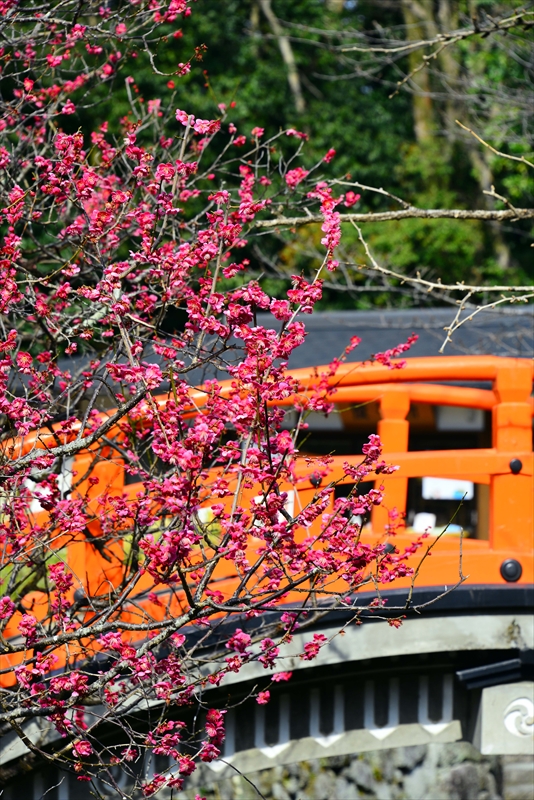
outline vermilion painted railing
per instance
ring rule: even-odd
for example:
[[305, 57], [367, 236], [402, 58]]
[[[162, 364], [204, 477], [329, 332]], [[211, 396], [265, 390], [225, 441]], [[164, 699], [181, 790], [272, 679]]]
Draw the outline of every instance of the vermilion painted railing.
[[[386, 460], [399, 466], [399, 471], [389, 476], [377, 475], [377, 483], [386, 486], [384, 506], [374, 508], [370, 529], [364, 531], [363, 538], [374, 539], [383, 535], [389, 520], [387, 511], [395, 507], [402, 514], [406, 513], [408, 478], [425, 476], [465, 479], [489, 488], [489, 517], [487, 539], [463, 539], [463, 573], [471, 583], [504, 584], [500, 567], [505, 559], [515, 558], [523, 565], [519, 583], [532, 583], [534, 576], [531, 542], [534, 514], [534, 497], [532, 435], [534, 400], [532, 396], [533, 364], [530, 360], [483, 356], [410, 358], [403, 369], [390, 369], [382, 365], [357, 363], [342, 365], [329, 383], [332, 392], [329, 397], [339, 408], [370, 401], [379, 402], [380, 415], [377, 431], [382, 440]], [[480, 409], [492, 412], [492, 448], [408, 452], [409, 428], [408, 416], [412, 402]], [[457, 582], [459, 575], [459, 541], [458, 537], [444, 536], [430, 558], [422, 565], [418, 585], [442, 587]], [[307, 394], [318, 382], [318, 376], [328, 368], [319, 366], [312, 371], [308, 368], [290, 372], [300, 383], [299, 402], [305, 404]], [[294, 493], [296, 508], [306, 506], [316, 489], [308, 481], [304, 480], [296, 486], [281, 487]], [[359, 463], [360, 453], [351, 456], [333, 457], [329, 479], [338, 480], [343, 476], [342, 465], [345, 461]], [[448, 386], [438, 381], [475, 382], [492, 382], [492, 390], [466, 386]], [[205, 402], [205, 393], [192, 391], [192, 402], [200, 410]], [[395, 541], [400, 548], [414, 538], [411, 533], [398, 533]], [[309, 466], [302, 464], [302, 476], [309, 472]], [[285, 405], [291, 406], [297, 398], [287, 398]], [[222, 391], [230, 391], [229, 383]], [[127, 488], [133, 493], [135, 485]]]
[[[532, 395], [533, 365], [530, 360], [482, 356], [411, 358], [403, 369], [389, 369], [379, 364], [345, 363], [329, 381], [332, 391], [330, 398], [339, 408], [370, 401], [378, 401], [381, 417], [377, 427], [387, 460], [400, 466], [398, 473], [379, 480], [386, 485], [386, 503], [373, 512], [372, 531], [380, 535], [388, 521], [388, 510], [395, 506], [401, 514], [406, 512], [407, 482], [409, 478], [426, 476], [463, 478], [489, 487], [489, 549], [498, 553], [517, 551], [528, 552], [534, 512], [532, 429], [534, 402]], [[408, 452], [409, 424], [407, 419], [412, 403], [459, 406], [492, 411], [492, 448]], [[115, 494], [125, 489], [129, 495], [139, 489], [134, 485], [125, 487], [120, 461], [96, 464], [102, 486], [112, 487]], [[17, 444], [16, 455], [21, 455], [36, 446], [45, 449], [57, 446], [57, 438], [49, 433], [35, 432]], [[317, 376], [327, 367], [318, 367], [312, 372], [309, 368], [290, 372], [300, 383], [299, 401], [305, 401], [306, 395], [318, 381]], [[91, 563], [91, 571], [106, 566], [91, 545], [81, 542], [70, 545], [69, 560], [79, 561], [82, 551]], [[445, 385], [435, 381], [492, 381], [493, 390]], [[353, 457], [333, 457], [332, 480], [341, 478], [341, 465], [345, 460], [359, 462], [360, 454], [356, 452]], [[192, 415], [201, 410], [206, 397], [202, 390], [191, 390]], [[92, 452], [77, 455], [74, 466], [79, 475], [84, 473], [92, 458]], [[522, 462], [519, 474], [514, 474], [510, 466], [513, 460]], [[304, 483], [298, 489], [299, 495], [314, 488]], [[488, 581], [501, 580], [490, 572], [486, 577]], [[112, 438], [118, 431], [111, 430], [107, 435]], [[295, 398], [289, 398], [284, 404], [291, 405]], [[230, 390], [229, 382], [223, 389], [223, 393]], [[167, 397], [160, 397], [158, 402], [165, 403]], [[465, 541], [465, 547], [475, 543]]]
[[[371, 400], [379, 400], [381, 417], [377, 431], [382, 440], [388, 460], [401, 466], [399, 472], [386, 478], [388, 504], [406, 512], [407, 478], [412, 477], [434, 476], [463, 478], [490, 486], [490, 511], [489, 542], [494, 549], [525, 547], [532, 532], [534, 501], [532, 439], [532, 416], [534, 408], [532, 395], [533, 365], [530, 360], [480, 356], [469, 357], [411, 358], [403, 370], [391, 370], [382, 366], [344, 365], [331, 383], [338, 389], [332, 398], [336, 403], [353, 403]], [[406, 419], [412, 402], [469, 407], [492, 411], [492, 449], [429, 451], [408, 453], [409, 424]], [[473, 388], [420, 383], [424, 381], [491, 381], [494, 391]], [[387, 520], [386, 508], [376, 508], [372, 527], [379, 532]], [[303, 388], [313, 382], [303, 369], [292, 374], [302, 381]], [[509, 463], [515, 459], [522, 462], [520, 474], [513, 473]]]

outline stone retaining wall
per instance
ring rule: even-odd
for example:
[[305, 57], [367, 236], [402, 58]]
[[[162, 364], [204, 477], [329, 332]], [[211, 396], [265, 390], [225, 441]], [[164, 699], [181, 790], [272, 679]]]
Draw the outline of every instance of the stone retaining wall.
[[377, 751], [356, 756], [346, 756], [310, 761], [284, 767], [277, 767], [247, 776], [250, 782], [239, 775], [216, 783], [206, 768], [184, 792], [174, 793], [173, 800], [194, 800], [196, 794], [207, 800], [335, 800], [356, 800], [361, 797], [370, 800], [534, 800], [534, 763], [532, 758], [515, 756], [482, 756], [471, 744], [460, 742], [452, 744], [436, 744], [406, 747]]

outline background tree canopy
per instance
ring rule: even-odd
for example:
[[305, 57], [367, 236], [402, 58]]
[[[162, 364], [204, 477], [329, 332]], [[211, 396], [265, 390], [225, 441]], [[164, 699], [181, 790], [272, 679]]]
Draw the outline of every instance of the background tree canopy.
[[[293, 125], [311, 138], [297, 164], [307, 167], [320, 160], [333, 143], [337, 155], [324, 174], [383, 189], [417, 208], [506, 208], [507, 203], [483, 193], [493, 189], [514, 207], [531, 207], [534, 182], [529, 166], [499, 158], [456, 124], [456, 118], [496, 148], [517, 156], [532, 154], [533, 18], [527, 6], [514, 2], [485, 3], [473, 0], [229, 0], [198, 0], [198, 11], [184, 21], [181, 41], [171, 38], [154, 53], [153, 63], [162, 74], [156, 76], [144, 52], [130, 58], [133, 84], [102, 88], [99, 105], [87, 107], [92, 118], [110, 119], [110, 128], [131, 111], [131, 99], [146, 103], [157, 98], [209, 118], [220, 113], [219, 104], [225, 104], [239, 134], [249, 135], [254, 124], [264, 126], [268, 136]], [[525, 284], [531, 280], [532, 224], [528, 221], [501, 224], [476, 221], [410, 219], [391, 223], [366, 223], [363, 233], [378, 262], [405, 274], [478, 284]], [[390, 280], [378, 280], [354, 268], [365, 260], [355, 229], [344, 231], [343, 274], [325, 288], [324, 307], [409, 305], [436, 301]], [[319, 259], [320, 226], [305, 226], [293, 234], [268, 235], [250, 254], [265, 282], [282, 281], [296, 269], [308, 271]], [[398, 209], [400, 205], [389, 196], [362, 189], [357, 211]], [[175, 80], [178, 54], [191, 57], [191, 72]], [[457, 37], [454, 32], [471, 30], [473, 34]]]

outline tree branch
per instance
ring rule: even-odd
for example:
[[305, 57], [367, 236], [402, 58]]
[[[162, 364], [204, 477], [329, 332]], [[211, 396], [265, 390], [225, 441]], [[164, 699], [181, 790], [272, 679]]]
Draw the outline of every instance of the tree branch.
[[119, 406], [116, 412], [107, 418], [98, 429], [86, 436], [81, 438], [78, 437], [72, 441], [65, 444], [52, 448], [37, 448], [13, 463], [8, 461], [8, 474], [10, 476], [22, 470], [34, 461], [44, 455], [56, 457], [73, 455], [89, 447], [101, 438], [105, 434], [145, 397], [149, 390], [145, 387], [127, 401]]
[[534, 26], [534, 19], [527, 19], [533, 15], [532, 11], [523, 10], [503, 20], [491, 20], [490, 24], [475, 24], [469, 27], [445, 33], [439, 33], [432, 37], [398, 45], [395, 41], [389, 46], [372, 46], [354, 45], [341, 47], [341, 52], [385, 53], [383, 54], [405, 53], [425, 47], [442, 44], [454, 43], [476, 35], [484, 38], [491, 34], [509, 30], [515, 27], [522, 27], [528, 29]]
[[[340, 214], [341, 222], [353, 222], [357, 223], [391, 221], [407, 219], [448, 219], [494, 221], [501, 221], [527, 219], [534, 219], [534, 209], [526, 208], [518, 208], [513, 211], [509, 209], [505, 210], [455, 209], [425, 209], [411, 208], [394, 211], [347, 214]], [[314, 223], [323, 222], [323, 217], [319, 214], [309, 214], [308, 216], [292, 217], [281, 216], [275, 219], [255, 220], [253, 227], [267, 229], [276, 228], [280, 226], [297, 226]]]

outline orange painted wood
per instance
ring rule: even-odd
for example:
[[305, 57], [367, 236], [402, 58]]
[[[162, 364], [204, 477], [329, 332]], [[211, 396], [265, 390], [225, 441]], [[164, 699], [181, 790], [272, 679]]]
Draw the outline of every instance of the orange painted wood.
[[[385, 453], [392, 452], [402, 453], [408, 451], [409, 424], [406, 419], [410, 409], [410, 396], [403, 386], [393, 386], [390, 391], [385, 392], [380, 401], [380, 412], [381, 418], [377, 427], [377, 432], [381, 439]], [[388, 487], [384, 503], [373, 508], [371, 520], [373, 529], [377, 531], [383, 531], [394, 520], [390, 518], [391, 513], [397, 511], [403, 518], [406, 513], [408, 478], [404, 475], [393, 482], [382, 480], [383, 475], [374, 483], [377, 489], [383, 485]]]
[[[532, 378], [534, 366], [528, 359], [514, 358], [505, 358], [494, 356], [439, 356], [428, 358], [409, 358], [403, 369], [390, 369], [380, 364], [360, 362], [342, 364], [335, 376], [330, 379], [330, 384], [338, 386], [380, 383], [403, 383], [417, 381], [494, 381], [500, 369], [518, 367], [523, 370], [526, 364]], [[314, 374], [326, 371], [327, 367], [318, 367], [313, 372], [308, 368], [291, 371], [291, 375], [306, 385], [312, 386], [317, 380]]]

